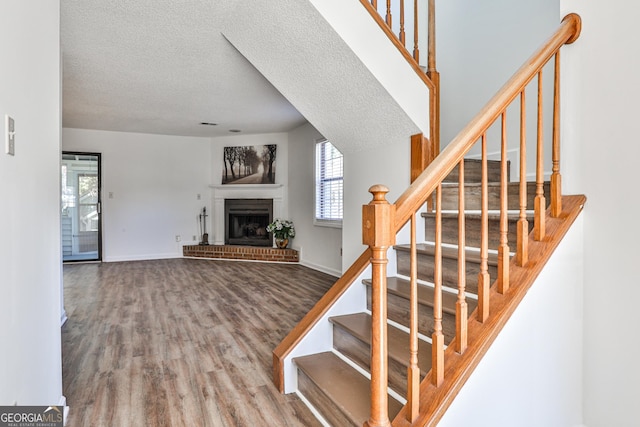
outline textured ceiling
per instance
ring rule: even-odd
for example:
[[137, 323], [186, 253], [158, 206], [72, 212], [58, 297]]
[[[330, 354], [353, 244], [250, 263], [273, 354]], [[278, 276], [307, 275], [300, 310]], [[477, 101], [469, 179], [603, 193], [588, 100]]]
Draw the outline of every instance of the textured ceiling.
[[[227, 39], [295, 106], [322, 135], [329, 139], [344, 153], [364, 150], [375, 147], [407, 143], [409, 136], [421, 132], [418, 127], [363, 61], [353, 46], [349, 46], [333, 26], [324, 17], [309, 0], [226, 0], [220, 3], [221, 13], [234, 17], [220, 22], [221, 29]], [[416, 80], [422, 92], [411, 93], [423, 98], [428, 113], [428, 93], [426, 87], [397, 50], [393, 48], [395, 55], [382, 58], [388, 66], [396, 60], [408, 70], [408, 77]], [[368, 41], [375, 40], [374, 33], [388, 42], [378, 27], [357, 1], [355, 10], [361, 12], [369, 25], [357, 25], [359, 37]], [[365, 43], [368, 49], [372, 43]]]
[[[305, 121], [298, 111], [220, 34], [219, 23], [222, 18], [214, 0], [61, 0], [61, 38], [63, 57], [63, 127], [192, 136], [214, 136], [229, 135], [229, 129], [240, 129], [244, 134], [279, 132], [291, 130]], [[199, 122], [213, 122], [218, 126], [201, 126]]]

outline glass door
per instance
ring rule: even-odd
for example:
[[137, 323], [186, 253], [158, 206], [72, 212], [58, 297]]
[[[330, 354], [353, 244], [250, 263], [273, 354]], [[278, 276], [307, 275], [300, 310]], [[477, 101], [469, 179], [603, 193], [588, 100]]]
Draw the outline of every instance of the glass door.
[[63, 261], [101, 261], [101, 231], [100, 154], [90, 153], [63, 152], [62, 156], [61, 179], [62, 187], [61, 220]]

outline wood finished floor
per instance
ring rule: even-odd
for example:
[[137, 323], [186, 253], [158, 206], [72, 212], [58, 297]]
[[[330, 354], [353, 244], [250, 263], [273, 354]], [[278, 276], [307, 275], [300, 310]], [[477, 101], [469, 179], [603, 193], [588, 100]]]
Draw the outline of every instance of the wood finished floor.
[[176, 426], [319, 426], [318, 422], [296, 395], [281, 395], [271, 381], [272, 350], [335, 281], [334, 277], [295, 265], [183, 259], [96, 264], [64, 265], [65, 305], [69, 319], [62, 329], [63, 349], [63, 392], [71, 409], [67, 425], [71, 427]]

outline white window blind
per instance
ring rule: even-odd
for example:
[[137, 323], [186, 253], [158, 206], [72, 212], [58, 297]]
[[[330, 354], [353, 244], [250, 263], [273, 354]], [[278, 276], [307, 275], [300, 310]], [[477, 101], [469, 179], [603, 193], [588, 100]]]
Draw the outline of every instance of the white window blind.
[[341, 222], [343, 217], [343, 154], [333, 145], [328, 141], [324, 140], [316, 143], [316, 220]]

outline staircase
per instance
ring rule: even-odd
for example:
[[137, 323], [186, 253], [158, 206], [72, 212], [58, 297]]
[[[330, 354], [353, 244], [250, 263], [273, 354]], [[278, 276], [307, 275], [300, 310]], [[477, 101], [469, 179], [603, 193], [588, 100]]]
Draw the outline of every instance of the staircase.
[[[362, 286], [367, 287], [367, 311], [330, 317], [333, 333], [333, 350], [293, 359], [298, 369], [298, 393], [332, 426], [360, 426], [369, 417], [371, 333], [371, 280], [364, 280]], [[387, 278], [388, 351], [389, 375], [389, 416], [392, 420], [406, 401], [404, 394], [407, 389], [407, 374], [409, 366], [410, 290], [410, 245], [394, 245], [397, 261], [397, 275]], [[443, 290], [442, 301], [444, 341], [447, 346], [457, 333], [455, 321], [458, 279], [458, 213], [451, 210], [457, 209], [458, 187], [457, 169], [445, 179], [442, 189], [442, 207], [452, 211], [443, 214], [442, 241], [449, 244], [442, 252], [442, 276]], [[431, 367], [431, 336], [433, 332], [434, 283], [434, 212], [423, 212], [426, 234], [423, 242], [417, 245], [418, 313], [420, 379], [424, 378]], [[469, 315], [473, 313], [477, 305], [477, 278], [480, 271], [480, 226], [475, 208], [481, 206], [481, 193], [475, 190], [481, 183], [481, 161], [466, 159], [465, 164], [465, 201], [470, 210], [465, 215], [467, 241], [466, 256], [466, 291]], [[489, 215], [490, 246], [493, 250], [489, 253], [489, 274], [494, 279], [497, 274], [497, 249], [499, 242], [499, 213]], [[490, 204], [490, 210], [499, 210], [500, 161], [488, 161], [489, 187], [498, 188], [498, 194]], [[517, 211], [509, 220], [509, 246], [515, 246]], [[508, 185], [517, 190], [519, 182]], [[549, 182], [545, 186], [548, 201]], [[536, 188], [534, 181], [527, 186]]]
[[[578, 39], [581, 23], [579, 15], [566, 15], [560, 26], [435, 158], [428, 157], [416, 176], [412, 158], [412, 184], [393, 204], [386, 200], [388, 188], [377, 184], [368, 189], [374, 198], [362, 208], [362, 241], [368, 247], [273, 352], [274, 383], [283, 392], [296, 391], [328, 425], [363, 425], [371, 427], [435, 425], [443, 416], [527, 294], [580, 213], [586, 200], [585, 196], [563, 196], [560, 169], [560, 48]], [[553, 99], [547, 103], [543, 102], [543, 68], [553, 60], [552, 77]], [[507, 154], [509, 147], [517, 147], [519, 157], [518, 182], [511, 183]], [[537, 112], [527, 113], [526, 90], [532, 81], [537, 82]], [[507, 110], [519, 112], [519, 132], [507, 132]], [[552, 110], [551, 139], [546, 142], [543, 127], [545, 105]], [[488, 161], [487, 144], [498, 142], [500, 161]], [[527, 183], [527, 163], [534, 164], [535, 182]], [[464, 160], [476, 147], [481, 160]], [[544, 151], [551, 152], [551, 162], [545, 165]], [[487, 134], [492, 127], [499, 130], [498, 137]], [[387, 277], [389, 255], [393, 257]], [[534, 153], [528, 163], [527, 151]], [[549, 172], [550, 182], [543, 182]], [[536, 124], [527, 129], [527, 122]]]

